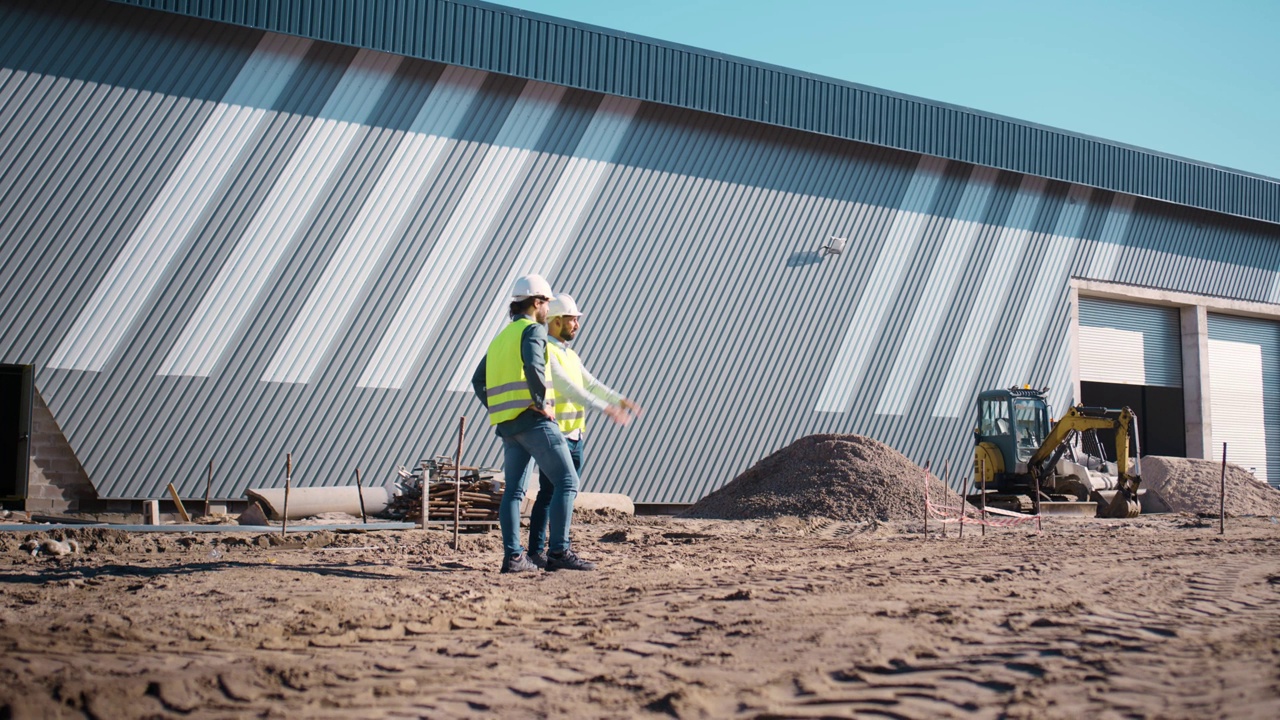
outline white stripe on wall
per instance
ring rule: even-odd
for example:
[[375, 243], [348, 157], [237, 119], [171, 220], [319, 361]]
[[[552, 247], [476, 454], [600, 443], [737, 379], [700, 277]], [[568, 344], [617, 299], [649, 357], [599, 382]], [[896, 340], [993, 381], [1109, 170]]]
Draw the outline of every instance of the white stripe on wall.
[[1031, 382], [1030, 374], [1049, 322], [1054, 316], [1054, 306], [1066, 296], [1071, 266], [1070, 255], [1077, 245], [1085, 219], [1090, 189], [1084, 186], [1072, 185], [1051, 236], [1046, 239], [1047, 248], [1043, 254], [1031, 286], [1025, 297], [1020, 298], [1020, 317], [997, 382], [998, 387], [1020, 386]]
[[403, 58], [361, 49], [354, 58], [241, 237], [160, 369], [160, 375], [207, 377], [212, 373], [280, 261], [309, 217], [311, 209], [323, 195], [325, 187], [397, 69]]
[[984, 227], [981, 220], [999, 174], [994, 168], [976, 167], [972, 172], [944, 238], [927, 280], [922, 286], [890, 376], [877, 403], [877, 414], [901, 415], [906, 413], [916, 387], [931, 359], [929, 351], [936, 341], [940, 324], [947, 315], [941, 309], [955, 294], [980, 230]]
[[263, 37], [168, 178], [70, 330], [52, 356], [49, 367], [100, 372], [125, 337], [178, 251], [183, 247], [217, 191], [296, 70], [312, 41], [269, 33]]
[[843, 413], [848, 409], [873, 347], [871, 342], [878, 332], [908, 263], [913, 256], [947, 162], [943, 159], [922, 155], [887, 237], [881, 247], [859, 303], [848, 325], [840, 347], [827, 375], [823, 389], [815, 408], [819, 412]]
[[567, 244], [577, 231], [583, 215], [589, 207], [640, 105], [639, 101], [608, 96], [602, 102], [565, 168], [520, 252], [503, 279], [498, 293], [489, 304], [494, 311], [482, 321], [449, 387], [453, 391], [469, 392], [471, 375], [491, 340], [506, 322], [505, 309], [509, 301], [509, 290], [516, 277], [535, 271], [551, 279], [551, 270]]
[[432, 332], [448, 300], [463, 281], [462, 273], [475, 251], [485, 243], [505, 203], [505, 199], [535, 153], [532, 148], [554, 115], [565, 88], [531, 81], [527, 85], [480, 164], [386, 331], [358, 383], [359, 388], [401, 389], [433, 339]]
[[262, 378], [267, 382], [309, 383], [328, 353], [375, 269], [379, 267], [387, 251], [403, 233], [402, 223], [416, 206], [414, 200], [429, 179], [481, 86], [486, 73], [449, 65], [397, 146], [393, 155], [323, 273]]
[[1093, 254], [1091, 258], [1087, 277], [1100, 280], [1113, 280], [1117, 269], [1121, 252], [1132, 216], [1136, 198], [1130, 195], [1116, 194], [1099, 238], [1094, 244]]
[[989, 260], [961, 335], [961, 342], [954, 352], [947, 376], [932, 412], [936, 417], [961, 417], [976, 391], [974, 384], [978, 372], [987, 362], [984, 351], [990, 341], [996, 322], [1002, 319], [999, 309], [1016, 275], [1011, 264], [1023, 255], [1031, 233], [1030, 228], [1042, 200], [1046, 181], [1042, 178], [1024, 176], [1005, 227], [1001, 229], [995, 248]]

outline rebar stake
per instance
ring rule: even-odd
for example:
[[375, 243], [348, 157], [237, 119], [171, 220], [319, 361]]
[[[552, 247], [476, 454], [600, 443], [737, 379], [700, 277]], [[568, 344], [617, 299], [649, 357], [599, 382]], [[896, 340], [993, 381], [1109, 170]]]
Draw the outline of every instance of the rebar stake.
[[1225, 482], [1227, 450], [1227, 443], [1223, 442], [1223, 449], [1220, 484], [1220, 535], [1225, 534]]
[[460, 525], [461, 472], [461, 464], [465, 430], [466, 416], [460, 417], [457, 452], [455, 463], [455, 497], [453, 537], [453, 547], [455, 551], [460, 549], [459, 529]]
[[967, 513], [967, 506], [968, 502], [967, 497], [972, 488], [973, 477], [971, 473], [966, 479], [960, 501], [960, 522], [959, 539], [963, 540], [964, 525], [965, 517]]
[[421, 462], [421, 525], [423, 530], [427, 529], [429, 503], [428, 498], [430, 478], [430, 468], [427, 462]]
[[924, 482], [923, 529], [923, 540], [928, 541], [928, 518], [929, 508], [928, 510], [929, 493], [928, 482], [930, 474], [931, 461], [926, 461], [923, 478]]
[[210, 516], [210, 505], [211, 487], [213, 471], [213, 462], [211, 458], [209, 462], [204, 505], [204, 515], [206, 518]]
[[288, 504], [291, 486], [291, 480], [292, 464], [291, 453], [286, 453], [286, 485], [284, 499], [282, 518], [282, 528], [281, 537], [283, 538], [287, 531], [288, 509]]
[[360, 469], [357, 467], [355, 471], [358, 495], [360, 506], [362, 521], [363, 524], [367, 524], [367, 519], [364, 500], [363, 496]]
[[986, 506], [987, 495], [986, 490], [986, 479], [985, 475], [986, 465], [985, 455], [982, 462], [981, 491], [981, 516], [982, 520], [981, 529], [981, 535], [985, 538], [986, 523], [987, 519]]
[[[946, 498], [945, 491], [950, 491], [949, 478], [950, 470], [949, 459], [945, 459], [944, 462], [944, 471], [942, 479], [943, 485], [945, 486], [944, 495], [944, 503]], [[947, 530], [946, 523], [945, 520], [942, 524], [942, 535], [943, 539], [947, 539]]]

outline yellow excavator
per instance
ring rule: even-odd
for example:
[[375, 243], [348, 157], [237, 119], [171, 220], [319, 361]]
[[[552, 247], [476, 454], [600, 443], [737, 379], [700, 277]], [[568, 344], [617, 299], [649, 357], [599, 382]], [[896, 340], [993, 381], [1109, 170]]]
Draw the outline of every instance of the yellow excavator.
[[[974, 485], [969, 502], [1016, 512], [1042, 512], [1046, 514], [1090, 514], [1104, 518], [1132, 518], [1140, 513], [1139, 489], [1141, 477], [1136, 417], [1130, 408], [1111, 409], [1076, 405], [1057, 421], [1051, 420], [1046, 391], [1023, 387], [983, 391], [978, 398], [978, 425], [975, 429]], [[1109, 462], [1097, 431], [1115, 431], [1115, 462]], [[1097, 454], [1086, 451], [1091, 446]]]

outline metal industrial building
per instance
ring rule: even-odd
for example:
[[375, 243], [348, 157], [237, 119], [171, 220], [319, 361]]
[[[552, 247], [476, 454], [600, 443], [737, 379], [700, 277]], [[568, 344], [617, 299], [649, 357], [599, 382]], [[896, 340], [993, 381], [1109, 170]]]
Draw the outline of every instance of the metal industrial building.
[[[536, 270], [579, 299], [588, 315], [579, 349], [598, 376], [645, 404], [647, 415], [627, 429], [594, 422], [585, 488], [628, 493], [640, 504], [692, 503], [765, 455], [810, 432], [866, 433], [922, 462], [970, 464], [975, 393], [990, 386], [1047, 385], [1059, 410], [1075, 400], [1132, 404], [1144, 421], [1146, 451], [1207, 457], [1228, 441], [1232, 459], [1277, 483], [1280, 466], [1280, 181], [1033, 124], [487, 4], [449, 0], [0, 0], [0, 379], [4, 432], [21, 439], [1, 457], [0, 497], [69, 501], [70, 476], [85, 477], [101, 500], [158, 499], [170, 481], [187, 497], [203, 496], [206, 468], [214, 463], [214, 497], [234, 501], [250, 486], [282, 484], [286, 451], [301, 485], [349, 484], [356, 466], [380, 483], [402, 465], [452, 448], [460, 415], [471, 418], [468, 461], [494, 464], [500, 454], [467, 383], [474, 364], [504, 320], [505, 294], [514, 276]], [[75, 462], [42, 465], [32, 439], [38, 431], [63, 437]], [[833, 236], [848, 241], [838, 256], [821, 251]], [[32, 488], [62, 483], [48, 498]]]

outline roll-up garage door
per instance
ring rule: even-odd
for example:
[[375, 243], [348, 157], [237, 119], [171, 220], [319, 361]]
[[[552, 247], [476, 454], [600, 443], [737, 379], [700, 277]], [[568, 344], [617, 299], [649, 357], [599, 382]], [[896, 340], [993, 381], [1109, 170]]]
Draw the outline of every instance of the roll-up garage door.
[[1080, 381], [1164, 387], [1182, 387], [1180, 317], [1178, 309], [1081, 296], [1079, 300], [1079, 362]]
[[1254, 472], [1259, 479], [1280, 487], [1280, 323], [1257, 319], [1211, 314], [1208, 318], [1209, 343], [1210, 409], [1214, 446], [1220, 450], [1222, 442], [1228, 443], [1228, 460]]

